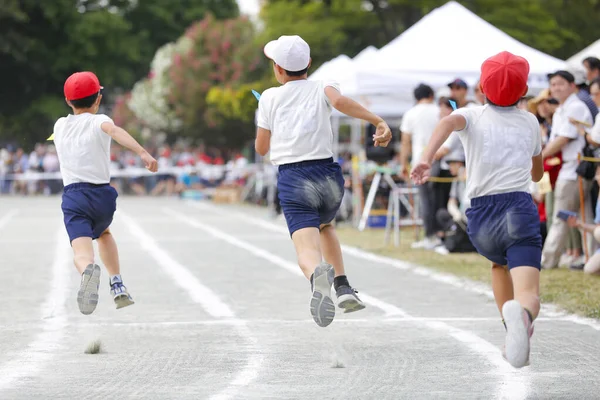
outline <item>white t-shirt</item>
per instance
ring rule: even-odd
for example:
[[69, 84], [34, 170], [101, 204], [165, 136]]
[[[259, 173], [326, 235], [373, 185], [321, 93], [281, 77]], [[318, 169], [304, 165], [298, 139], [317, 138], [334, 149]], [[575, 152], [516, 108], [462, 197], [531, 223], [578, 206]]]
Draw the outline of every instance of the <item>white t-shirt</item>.
[[279, 165], [310, 160], [325, 159], [333, 157], [333, 134], [330, 121], [332, 107], [324, 91], [326, 86], [330, 86], [339, 91], [339, 84], [331, 82], [300, 80], [288, 82], [282, 86], [268, 89], [262, 93], [259, 103], [257, 119], [257, 126], [271, 131], [270, 150], [270, 161], [275, 165]]
[[412, 164], [418, 163], [424, 150], [428, 143], [435, 127], [439, 121], [439, 107], [433, 103], [419, 103], [405, 113], [403, 117], [400, 129], [402, 133], [411, 136], [412, 144]]
[[590, 132], [591, 139], [596, 143], [600, 143], [600, 114], [599, 112], [596, 116], [595, 122]]
[[585, 138], [579, 134], [577, 126], [569, 122], [569, 117], [592, 124], [593, 121], [591, 113], [585, 103], [578, 98], [576, 94], [572, 94], [565, 102], [557, 108], [552, 120], [552, 126], [550, 142], [560, 136], [572, 139], [562, 148], [562, 158], [563, 162], [557, 180], [576, 180], [577, 176], [576, 171], [578, 164], [577, 158], [579, 153], [581, 153], [585, 145]]
[[76, 115], [71, 115], [58, 119], [54, 126], [54, 142], [60, 163], [60, 168], [64, 185], [82, 182], [97, 184], [110, 183], [110, 149], [111, 137], [101, 129], [101, 123], [106, 122], [114, 122], [107, 115], [84, 113]]
[[529, 192], [529, 186], [531, 182], [532, 157], [540, 154], [542, 150], [540, 129], [537, 119], [533, 114], [515, 107], [502, 108], [488, 105], [469, 108], [462, 108], [452, 112], [463, 116], [466, 120], [466, 128], [457, 132], [465, 150], [467, 174], [467, 195], [469, 199], [482, 196], [511, 192]]

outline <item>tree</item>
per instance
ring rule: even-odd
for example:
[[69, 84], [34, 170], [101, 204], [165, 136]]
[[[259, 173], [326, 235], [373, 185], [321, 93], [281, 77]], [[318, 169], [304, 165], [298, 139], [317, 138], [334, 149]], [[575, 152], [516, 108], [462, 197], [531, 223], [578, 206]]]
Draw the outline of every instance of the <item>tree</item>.
[[130, 88], [137, 80], [146, 75], [154, 53], [159, 46], [178, 38], [192, 21], [199, 19], [208, 11], [213, 11], [218, 18], [236, 16], [239, 12], [235, 0], [56, 0], [50, 1], [28, 0], [1, 0], [0, 5], [0, 102], [0, 141], [14, 141], [30, 145], [47, 137], [52, 128], [53, 121], [70, 110], [64, 102], [62, 93], [64, 81], [68, 75], [79, 70], [92, 70], [97, 73], [106, 91], [105, 101], [110, 108], [110, 95], [118, 88]]
[[223, 109], [218, 107], [213, 99], [208, 103], [207, 98], [210, 89], [215, 87], [236, 90], [241, 84], [258, 80], [264, 74], [260, 67], [266, 65], [265, 58], [254, 40], [254, 26], [244, 17], [220, 21], [210, 15], [189, 28], [185, 36], [193, 41], [193, 45], [188, 51], [175, 55], [169, 74], [172, 84], [169, 100], [177, 116], [183, 123], [181, 134], [192, 138], [199, 139], [208, 145], [222, 145], [235, 146], [253, 135], [253, 125], [243, 124], [243, 120], [224, 118]]

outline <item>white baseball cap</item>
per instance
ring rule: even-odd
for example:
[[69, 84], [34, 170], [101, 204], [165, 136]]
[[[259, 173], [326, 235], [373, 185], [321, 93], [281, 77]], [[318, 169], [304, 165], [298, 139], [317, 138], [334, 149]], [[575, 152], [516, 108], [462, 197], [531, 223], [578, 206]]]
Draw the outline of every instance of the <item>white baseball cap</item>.
[[305, 70], [308, 66], [310, 61], [310, 46], [299, 36], [295, 35], [293, 36], [282, 36], [277, 39], [266, 44], [264, 51], [265, 55], [272, 60], [278, 65], [287, 71], [293, 72]]

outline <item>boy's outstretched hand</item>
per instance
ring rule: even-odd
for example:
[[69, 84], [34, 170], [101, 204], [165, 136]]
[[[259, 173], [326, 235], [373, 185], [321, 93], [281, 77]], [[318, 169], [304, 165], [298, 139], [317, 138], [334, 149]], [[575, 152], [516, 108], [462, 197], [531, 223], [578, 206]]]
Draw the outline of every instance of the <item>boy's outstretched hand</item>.
[[158, 168], [158, 166], [157, 161], [147, 152], [145, 152], [141, 154], [141, 158], [144, 163], [145, 167], [150, 171], [153, 172], [157, 172]]
[[413, 169], [411, 173], [411, 178], [415, 184], [420, 185], [425, 183], [429, 179], [431, 170], [431, 165], [427, 163], [423, 162], [419, 162]]
[[386, 122], [382, 121], [377, 124], [376, 128], [376, 132], [373, 138], [375, 148], [376, 147], [387, 147], [392, 138], [392, 134], [390, 129]]

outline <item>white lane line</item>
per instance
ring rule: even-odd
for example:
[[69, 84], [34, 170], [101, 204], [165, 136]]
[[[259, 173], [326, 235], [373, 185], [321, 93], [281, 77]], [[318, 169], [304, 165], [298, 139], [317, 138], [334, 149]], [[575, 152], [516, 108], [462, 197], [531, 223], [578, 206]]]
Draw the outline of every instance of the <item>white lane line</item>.
[[[486, 296], [490, 299], [494, 299], [493, 293], [488, 285], [452, 275], [435, 271], [431, 269], [388, 257], [377, 255], [367, 251], [350, 246], [342, 245], [342, 249], [345, 253], [361, 259], [387, 265], [402, 270], [411, 271], [412, 273], [474, 293]], [[235, 217], [235, 218], [244, 220], [253, 225], [262, 227], [273, 232], [288, 234], [287, 229], [283, 226], [272, 223], [262, 218], [254, 217], [248, 215], [234, 210], [225, 209], [207, 204], [188, 201], [186, 203], [196, 208]], [[594, 319], [580, 316], [570, 313], [559, 311], [557, 306], [552, 304], [542, 304], [542, 313], [548, 317], [555, 318], [581, 325], [587, 326], [595, 330], [600, 331], [600, 322]]]
[[20, 213], [19, 209], [11, 209], [4, 215], [0, 218], [0, 229], [5, 228], [3, 227], [9, 223], [12, 218], [13, 218]]
[[20, 383], [22, 379], [36, 375], [56, 354], [56, 350], [62, 348], [60, 343], [65, 336], [65, 329], [67, 325], [66, 302], [68, 295], [70, 276], [75, 268], [69, 268], [71, 259], [69, 242], [62, 226], [56, 236], [57, 240], [52, 268], [52, 279], [50, 283], [50, 291], [41, 307], [42, 321], [42, 331], [27, 348], [10, 357], [9, 361], [0, 366], [0, 391]]
[[[102, 322], [77, 324], [81, 326], [97, 327], [104, 326], [143, 327], [161, 327], [195, 325], [233, 325], [255, 324], [280, 325], [314, 325], [314, 321], [310, 319], [235, 319], [220, 319], [181, 321], [113, 322]], [[335, 320], [337, 324], [375, 325], [386, 324], [394, 324], [428, 322], [489, 322], [497, 324], [498, 318], [457, 317], [393, 317], [389, 318], [339, 318]], [[551, 322], [560, 322], [563, 320], [552, 318], [541, 318], [535, 321]]]
[[[208, 314], [216, 318], [224, 318], [239, 322], [235, 317], [234, 313], [228, 305], [221, 301], [219, 297], [209, 288], [201, 283], [195, 275], [186, 267], [178, 262], [159, 246], [153, 238], [149, 235], [130, 217], [121, 210], [117, 214], [128, 228], [132, 235], [138, 239], [141, 246], [162, 268], [165, 273], [178, 285], [188, 293], [192, 300], [201, 305]], [[235, 376], [225, 389], [211, 397], [212, 400], [223, 400], [236, 398], [239, 392], [257, 378], [259, 370], [263, 361], [263, 357], [256, 340], [252, 335], [246, 324], [242, 320], [241, 323], [232, 324], [236, 327], [239, 335], [247, 341], [248, 358], [245, 365]]]
[[[449, 325], [440, 321], [419, 321], [427, 327], [442, 332], [465, 344], [469, 349], [477, 354], [486, 358], [495, 369], [495, 373], [499, 378], [496, 391], [496, 398], [519, 399], [526, 399], [530, 391], [530, 377], [528, 371], [517, 371], [508, 364], [502, 357], [498, 348], [475, 334]], [[188, 215], [180, 213], [169, 208], [163, 208], [164, 212], [174, 218], [218, 238], [234, 246], [245, 250], [258, 257], [265, 259], [273, 264], [296, 274], [302, 275], [297, 265], [286, 260], [261, 248], [255, 246], [209, 225], [203, 223]], [[385, 311], [387, 315], [396, 315], [408, 318], [412, 317], [403, 310], [393, 305], [372, 297], [361, 294], [362, 298], [367, 302]]]

